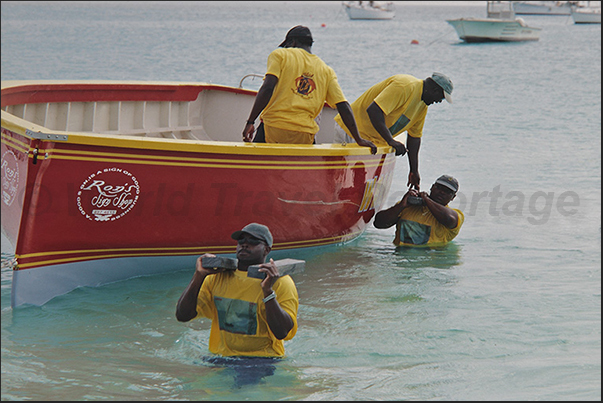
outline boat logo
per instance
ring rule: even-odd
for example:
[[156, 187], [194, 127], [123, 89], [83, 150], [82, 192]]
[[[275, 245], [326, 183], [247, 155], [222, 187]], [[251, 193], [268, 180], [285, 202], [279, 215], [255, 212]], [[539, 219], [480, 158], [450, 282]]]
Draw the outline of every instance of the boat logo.
[[135, 205], [140, 195], [140, 188], [137, 179], [129, 172], [120, 168], [113, 167], [103, 169], [91, 174], [82, 184], [79, 189], [77, 199], [77, 206], [82, 215], [92, 221], [114, 221], [126, 215]]
[[1, 162], [2, 178], [2, 200], [7, 206], [11, 206], [17, 194], [19, 182], [19, 172], [17, 158], [13, 152], [9, 150], [3, 154]]
[[295, 80], [296, 86], [297, 87], [296, 92], [303, 96], [309, 96], [316, 88], [316, 84], [312, 78], [313, 74], [308, 73], [304, 73]]

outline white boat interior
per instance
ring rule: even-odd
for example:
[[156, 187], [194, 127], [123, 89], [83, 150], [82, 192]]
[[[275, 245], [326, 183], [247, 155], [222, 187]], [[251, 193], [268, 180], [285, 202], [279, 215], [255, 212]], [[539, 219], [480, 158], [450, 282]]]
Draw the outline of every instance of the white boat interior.
[[[240, 93], [215, 89], [203, 89], [194, 101], [186, 102], [158, 101], [64, 102], [18, 104], [6, 106], [3, 110], [17, 117], [52, 131], [66, 132], [91, 133], [110, 135], [148, 137], [204, 141], [241, 142], [243, 129], [255, 98], [255, 93]], [[334, 143], [334, 121], [337, 111], [326, 106], [317, 118], [320, 128], [316, 136], [316, 144]], [[256, 130], [259, 124], [259, 118], [256, 122]]]

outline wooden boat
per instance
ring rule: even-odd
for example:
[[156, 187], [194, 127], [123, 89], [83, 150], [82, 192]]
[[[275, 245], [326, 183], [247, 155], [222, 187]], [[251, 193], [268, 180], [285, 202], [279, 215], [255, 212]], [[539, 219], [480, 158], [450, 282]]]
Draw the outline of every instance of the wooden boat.
[[586, 4], [581, 5], [571, 8], [571, 14], [572, 18], [575, 24], [601, 24], [601, 1], [591, 3], [598, 3], [598, 7], [594, 6], [591, 6], [590, 2], [586, 2]]
[[516, 15], [570, 15], [572, 4], [577, 3], [574, 1], [513, 1], [513, 8]]
[[395, 160], [393, 149], [381, 146], [373, 156], [368, 148], [334, 142], [334, 109], [324, 107], [316, 145], [243, 143], [242, 131], [257, 91], [202, 83], [92, 81], [2, 81], [1, 140], [2, 168], [2, 230], [14, 247], [17, 264], [13, 271], [11, 305], [40, 304], [81, 286], [95, 286], [133, 277], [193, 268], [197, 257], [207, 252], [234, 257], [236, 245], [229, 235], [252, 221], [268, 225], [274, 236], [273, 256], [293, 259], [296, 251], [344, 243], [359, 237], [387, 194], [391, 184]]
[[529, 27], [522, 18], [516, 17], [510, 2], [487, 1], [487, 18], [473, 18], [473, 17], [450, 20], [446, 20], [456, 31], [460, 39], [468, 43], [485, 42], [506, 42], [529, 41], [538, 41], [540, 36], [541, 28]]
[[387, 20], [395, 18], [395, 6], [393, 2], [367, 1], [344, 1], [342, 3], [350, 19], [355, 20], [359, 20], [363, 19], [370, 20]]

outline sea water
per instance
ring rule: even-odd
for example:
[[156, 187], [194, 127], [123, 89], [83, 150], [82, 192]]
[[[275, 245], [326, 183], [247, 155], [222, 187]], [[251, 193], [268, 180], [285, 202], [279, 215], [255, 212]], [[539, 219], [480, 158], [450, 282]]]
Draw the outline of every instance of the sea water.
[[[352, 102], [367, 88], [392, 74], [407, 73], [423, 79], [436, 71], [449, 75], [454, 83], [453, 102], [430, 105], [420, 152], [421, 187], [426, 191], [440, 174], [453, 174], [460, 182], [460, 192], [450, 206], [464, 210], [466, 221], [457, 238], [446, 247], [427, 250], [393, 247], [394, 229], [378, 230], [371, 226], [354, 242], [290, 256], [307, 261], [305, 272], [293, 275], [300, 297], [298, 334], [286, 344], [286, 357], [251, 385], [241, 381], [240, 367], [207, 363], [209, 320], [179, 323], [174, 316], [176, 302], [194, 270], [128, 280], [96, 288], [80, 288], [38, 307], [10, 308], [12, 250], [6, 239], [2, 238], [1, 333], [2, 400], [601, 400], [601, 25], [575, 25], [569, 16], [522, 16], [528, 25], [543, 28], [538, 42], [463, 44], [445, 19], [485, 16], [485, 2], [397, 2], [396, 18], [388, 21], [350, 21], [338, 2], [2, 2], [1, 75], [2, 79], [102, 79], [200, 81], [236, 86], [246, 73], [264, 74], [266, 58], [294, 24], [308, 25], [315, 37], [313, 51], [334, 68], [347, 98]], [[397, 158], [394, 181], [384, 208], [398, 201], [406, 190], [408, 163], [406, 157]], [[246, 88], [258, 88], [261, 80], [246, 80]], [[250, 368], [254, 375], [265, 369]]]

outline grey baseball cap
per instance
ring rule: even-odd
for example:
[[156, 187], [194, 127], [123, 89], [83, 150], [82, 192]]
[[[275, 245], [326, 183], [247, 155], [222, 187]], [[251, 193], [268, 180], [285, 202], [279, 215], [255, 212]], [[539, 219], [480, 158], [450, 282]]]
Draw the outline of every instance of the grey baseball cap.
[[444, 91], [444, 96], [448, 103], [452, 103], [452, 99], [451, 94], [453, 90], [453, 85], [450, 79], [445, 75], [441, 73], [434, 72], [431, 77]]
[[458, 191], [459, 187], [458, 181], [453, 177], [448, 175], [441, 175], [434, 183], [442, 185], [450, 189], [456, 193]]
[[267, 226], [261, 224], [255, 223], [250, 223], [240, 230], [232, 233], [231, 238], [237, 240], [241, 238], [242, 234], [246, 233], [265, 242], [271, 248], [273, 244], [273, 237], [270, 231]]

